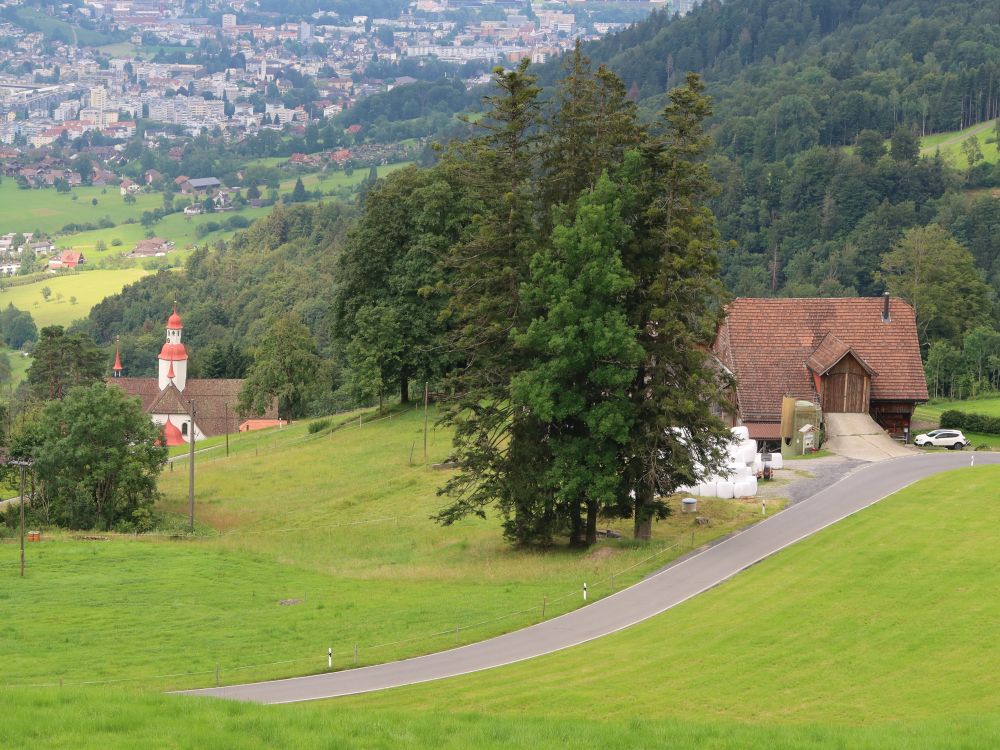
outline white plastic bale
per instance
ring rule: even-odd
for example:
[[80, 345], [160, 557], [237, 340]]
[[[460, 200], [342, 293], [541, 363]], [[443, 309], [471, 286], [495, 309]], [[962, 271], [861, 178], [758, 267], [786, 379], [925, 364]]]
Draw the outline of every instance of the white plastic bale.
[[770, 461], [772, 470], [778, 470], [783, 468], [783, 456], [779, 453], [772, 453]]
[[747, 427], [742, 426], [731, 428], [732, 434], [741, 440], [745, 440], [749, 438], [749, 432]]
[[755, 477], [750, 477], [741, 480], [735, 483], [734, 492], [735, 496], [739, 498], [745, 498], [754, 497], [757, 492], [757, 481]]
[[705, 482], [700, 484], [699, 484], [697, 488], [699, 496], [709, 498], [716, 497], [716, 490], [717, 484], [714, 482]]
[[740, 460], [746, 465], [752, 465], [757, 454], [756, 449], [756, 445], [754, 441], [750, 441], [750, 443], [745, 444], [741, 447]]
[[717, 483], [716, 492], [716, 497], [723, 499], [732, 499], [734, 496], [735, 488], [733, 483], [729, 481], [721, 481]]
[[730, 467], [730, 480], [733, 481], [739, 480], [748, 477], [750, 474], [750, 469], [746, 464], [740, 463]]
[[761, 454], [756, 454], [754, 459], [753, 466], [753, 474], [756, 475], [760, 474], [763, 470], [763, 462]]

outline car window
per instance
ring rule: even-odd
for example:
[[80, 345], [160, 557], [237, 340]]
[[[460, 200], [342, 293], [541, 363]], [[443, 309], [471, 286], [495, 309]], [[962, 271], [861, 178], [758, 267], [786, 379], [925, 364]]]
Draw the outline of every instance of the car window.
[[927, 437], [936, 437], [942, 432], [939, 430], [933, 430], [927, 433], [926, 432]]

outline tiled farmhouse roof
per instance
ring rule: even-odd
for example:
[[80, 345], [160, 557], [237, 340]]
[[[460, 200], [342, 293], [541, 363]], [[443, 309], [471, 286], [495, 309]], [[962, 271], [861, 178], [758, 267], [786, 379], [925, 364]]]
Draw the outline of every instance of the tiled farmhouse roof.
[[737, 381], [737, 405], [744, 422], [780, 422], [782, 396], [788, 396], [819, 402], [810, 368], [826, 371], [849, 350], [872, 371], [871, 400], [927, 401], [928, 395], [921, 359], [913, 309], [902, 299], [891, 299], [889, 321], [882, 320], [883, 298], [802, 298], [780, 299], [738, 298], [728, 306], [726, 318], [718, 333], [714, 348], [723, 363], [735, 374]]

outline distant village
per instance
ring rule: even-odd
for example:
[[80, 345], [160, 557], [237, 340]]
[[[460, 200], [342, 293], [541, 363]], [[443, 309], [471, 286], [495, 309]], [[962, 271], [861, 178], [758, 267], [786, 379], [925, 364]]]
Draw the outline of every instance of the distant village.
[[[113, 3], [89, 0], [78, 7], [65, 5], [57, 18], [72, 30], [77, 24], [107, 30], [125, 41], [103, 49], [57, 39], [70, 33], [48, 34], [20, 27], [11, 20], [0, 24], [0, 143], [18, 147], [39, 147], [94, 131], [110, 139], [126, 139], [135, 135], [137, 119], [170, 126], [191, 136], [207, 130], [236, 140], [264, 129], [278, 129], [333, 117], [365, 96], [416, 81], [410, 76], [377, 77], [368, 73], [371, 64], [410, 61], [452, 62], [469, 87], [485, 81], [491, 65], [528, 58], [540, 63], [570, 47], [577, 38], [595, 38], [628, 23], [579, 22], [588, 2], [547, 3], [527, 13], [530, 3], [447, 0], [415, 0], [398, 18], [344, 17], [322, 10], [298, 21], [269, 25], [261, 20], [273, 16], [242, 0], [198, 6], [212, 15], [192, 17], [185, 3], [120, 0]], [[659, 6], [685, 12], [691, 0], [623, 3], [634, 17]], [[307, 97], [293, 95], [297, 82], [309, 80]], [[170, 53], [148, 56], [144, 51], [158, 48]], [[19, 4], [4, 4], [16, 12]], [[479, 67], [458, 67], [473, 62]]]

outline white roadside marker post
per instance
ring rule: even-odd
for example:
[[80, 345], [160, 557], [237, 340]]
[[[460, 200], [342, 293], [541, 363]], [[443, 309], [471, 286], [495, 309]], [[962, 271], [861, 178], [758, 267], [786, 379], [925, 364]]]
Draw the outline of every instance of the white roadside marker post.
[[332, 670], [332, 646], [328, 648], [328, 668]]
[[588, 583], [584, 582], [583, 587], [583, 600], [587, 602], [587, 592], [588, 594], [587, 588], [587, 584]]

